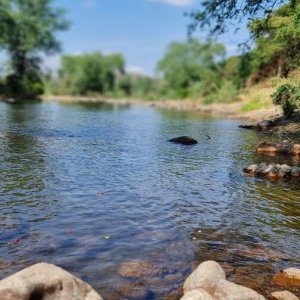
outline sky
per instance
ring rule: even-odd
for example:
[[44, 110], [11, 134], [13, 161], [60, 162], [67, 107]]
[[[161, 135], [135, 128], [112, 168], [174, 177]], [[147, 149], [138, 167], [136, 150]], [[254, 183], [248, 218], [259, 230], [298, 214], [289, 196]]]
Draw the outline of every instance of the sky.
[[[197, 7], [196, 0], [55, 0], [53, 5], [67, 9], [67, 17], [71, 24], [69, 31], [58, 34], [58, 38], [62, 41], [63, 49], [63, 53], [70, 54], [78, 54], [96, 51], [100, 51], [106, 54], [115, 53], [122, 53], [126, 60], [126, 67], [127, 71], [144, 73], [150, 75], [154, 75], [157, 62], [162, 58], [168, 45], [173, 41], [182, 41], [186, 39], [187, 35], [187, 29], [190, 19], [184, 15]], [[229, 55], [235, 54], [238, 49], [237, 45], [244, 40], [246, 34], [246, 30], [242, 30], [239, 34], [233, 34], [230, 32], [220, 37], [220, 41], [225, 44]], [[45, 65], [52, 69], [56, 69], [59, 65], [60, 54], [45, 59]], [[196, 36], [203, 39], [206, 34], [202, 32], [197, 32]]]

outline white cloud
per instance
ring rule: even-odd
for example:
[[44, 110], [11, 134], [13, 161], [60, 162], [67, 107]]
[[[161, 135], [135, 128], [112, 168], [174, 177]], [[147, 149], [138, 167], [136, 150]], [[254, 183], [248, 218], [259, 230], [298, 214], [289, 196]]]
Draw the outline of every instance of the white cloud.
[[150, 1], [155, 2], [159, 2], [175, 6], [184, 6], [184, 7], [193, 5], [194, 4], [194, 0], [147, 0]]

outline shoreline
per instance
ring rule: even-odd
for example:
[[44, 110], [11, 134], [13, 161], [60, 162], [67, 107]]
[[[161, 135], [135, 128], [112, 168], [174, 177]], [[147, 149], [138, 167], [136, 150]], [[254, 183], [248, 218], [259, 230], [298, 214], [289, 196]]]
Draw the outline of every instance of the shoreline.
[[124, 105], [139, 105], [170, 109], [175, 109], [181, 111], [191, 111], [223, 117], [231, 119], [238, 119], [253, 122], [257, 122], [266, 119], [274, 119], [279, 117], [282, 115], [281, 108], [273, 106], [274, 107], [244, 112], [241, 110], [242, 106], [248, 102], [243, 101], [239, 101], [231, 103], [222, 103], [204, 104], [196, 100], [144, 100], [125, 98], [120, 99], [100, 97], [88, 97], [78, 96], [62, 95], [60, 96], [46, 95], [42, 96], [42, 100], [46, 102], [71, 103], [89, 103], [93, 104], [102, 103]]

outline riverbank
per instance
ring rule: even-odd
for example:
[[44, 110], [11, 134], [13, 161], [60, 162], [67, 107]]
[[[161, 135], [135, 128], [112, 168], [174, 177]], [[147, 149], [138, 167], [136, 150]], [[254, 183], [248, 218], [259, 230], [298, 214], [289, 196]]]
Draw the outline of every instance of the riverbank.
[[76, 96], [64, 95], [60, 96], [48, 95], [42, 98], [43, 100], [48, 102], [73, 103], [102, 103], [126, 105], [134, 104], [137, 105], [141, 105], [188, 111], [196, 111], [201, 113], [205, 113], [217, 116], [220, 116], [229, 118], [242, 119], [255, 122], [265, 119], [272, 119], [281, 116], [281, 109], [275, 106], [248, 111], [243, 111], [243, 107], [248, 103], [245, 101], [239, 101], [231, 103], [224, 103], [204, 104], [195, 100], [151, 100], [151, 101], [127, 98], [125, 99], [114, 99], [102, 97], [90, 97]]

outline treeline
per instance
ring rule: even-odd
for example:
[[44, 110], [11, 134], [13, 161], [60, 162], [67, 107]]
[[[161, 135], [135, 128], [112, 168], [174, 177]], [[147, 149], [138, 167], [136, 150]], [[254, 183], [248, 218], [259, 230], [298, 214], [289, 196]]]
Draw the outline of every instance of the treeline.
[[[124, 57], [120, 54], [105, 55], [98, 52], [73, 56], [69, 55], [62, 56], [60, 68], [56, 74], [43, 74], [41, 70], [41, 53], [54, 53], [60, 50], [60, 44], [55, 35], [57, 31], [65, 30], [68, 25], [63, 11], [54, 7], [53, 0], [1, 0], [0, 5], [0, 49], [5, 51], [9, 59], [7, 66], [0, 81], [0, 94], [6, 97], [11, 97], [17, 99], [32, 99], [37, 98], [45, 92], [55, 94], [86, 95], [100, 95], [112, 97], [131, 97], [145, 99], [163, 99], [167, 98], [180, 99], [189, 98], [198, 99], [206, 103], [234, 101], [245, 86], [250, 86], [270, 77], [277, 76], [284, 78], [289, 76], [290, 72], [299, 67], [300, 53], [300, 1], [289, 0], [286, 4], [280, 6], [266, 17], [252, 20], [248, 25], [252, 38], [253, 46], [241, 55], [227, 58], [224, 45], [213, 40], [203, 41], [192, 39], [182, 42], [175, 42], [169, 45], [164, 56], [157, 64], [157, 77], [151, 77], [140, 74], [131, 74], [126, 71], [126, 63]], [[286, 115], [290, 115], [300, 104], [300, 89], [299, 84], [291, 82], [281, 86], [273, 96], [274, 103], [282, 105]]]

